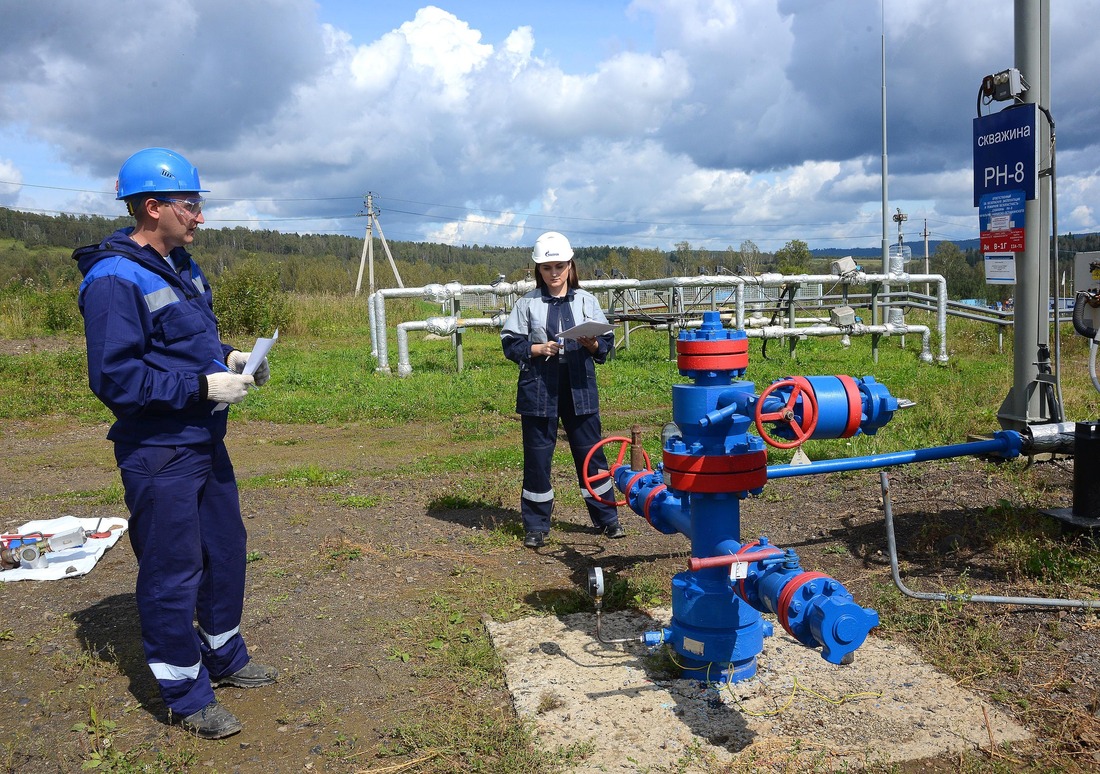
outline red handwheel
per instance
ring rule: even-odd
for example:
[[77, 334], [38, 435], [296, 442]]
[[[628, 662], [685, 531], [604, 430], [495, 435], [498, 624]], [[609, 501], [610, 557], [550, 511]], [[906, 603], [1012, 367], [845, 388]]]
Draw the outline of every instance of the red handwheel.
[[[594, 491], [593, 484], [611, 478], [615, 469], [622, 465], [628, 449], [632, 442], [629, 438], [613, 436], [603, 440], [591, 448], [584, 460], [582, 478], [585, 488], [595, 500], [605, 505], [624, 506], [627, 502], [625, 498], [621, 501], [613, 500], [605, 500]], [[609, 464], [609, 469], [590, 476], [588, 472], [590, 463], [594, 454], [600, 449], [611, 443], [621, 443], [620, 448], [614, 462]], [[645, 470], [651, 470], [650, 459], [645, 450], [641, 449], [645, 464]]]
[[[775, 382], [764, 390], [756, 404], [755, 425], [759, 434], [764, 441], [775, 448], [788, 449], [801, 445], [813, 432], [816, 427], [818, 416], [818, 406], [811, 386], [805, 379], [794, 377]], [[792, 392], [780, 411], [763, 413], [765, 399], [779, 389], [788, 387]], [[791, 441], [777, 440], [767, 433], [764, 427], [764, 422], [786, 422], [796, 438]], [[802, 418], [799, 422], [794, 410], [800, 396], [802, 400]]]

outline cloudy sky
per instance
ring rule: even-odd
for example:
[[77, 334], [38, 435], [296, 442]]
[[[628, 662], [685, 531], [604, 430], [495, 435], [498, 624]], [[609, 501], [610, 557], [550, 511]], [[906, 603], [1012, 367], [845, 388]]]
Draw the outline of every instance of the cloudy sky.
[[[918, 243], [926, 223], [931, 239], [970, 239], [979, 233], [973, 205], [972, 137], [978, 89], [984, 76], [1014, 65], [1013, 2], [995, 0], [841, 0], [440, 0], [436, 6], [402, 0], [176, 0], [154, 4], [135, 0], [0, 0], [0, 205], [38, 211], [122, 215], [112, 193], [119, 166], [134, 150], [159, 144], [179, 150], [198, 166], [209, 196], [208, 225], [363, 235], [364, 194], [372, 192], [387, 239], [500, 245], [531, 244], [543, 230], [561, 230], [579, 245], [632, 245], [670, 249], [678, 242], [719, 250], [751, 239], [766, 252], [799, 238], [813, 247], [879, 247], [882, 241], [881, 46], [886, 43], [889, 209], [906, 212], [905, 242]], [[1100, 230], [1100, 49], [1094, 42], [1100, 11], [1094, 0], [1053, 0], [1051, 13], [1052, 113], [1057, 126], [1058, 216], [1060, 233]]]

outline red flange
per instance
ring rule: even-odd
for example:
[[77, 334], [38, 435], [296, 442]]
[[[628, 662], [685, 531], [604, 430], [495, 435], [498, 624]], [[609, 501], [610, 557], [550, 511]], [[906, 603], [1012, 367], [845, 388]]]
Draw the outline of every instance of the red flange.
[[765, 449], [741, 454], [717, 455], [689, 455], [664, 452], [664, 461], [669, 485], [676, 490], [703, 493], [716, 493], [749, 491], [763, 487], [767, 480], [767, 455]]
[[789, 608], [794, 595], [804, 584], [817, 579], [829, 579], [829, 576], [819, 572], [803, 572], [795, 577], [784, 586], [778, 598], [776, 615], [783, 628], [791, 635], [795, 636], [789, 625]]
[[858, 431], [862, 418], [862, 398], [856, 381], [850, 376], [842, 375], [836, 377], [844, 388], [848, 401], [848, 422], [841, 437], [845, 438], [852, 437]]
[[745, 370], [748, 366], [748, 339], [724, 339], [722, 340], [677, 340], [676, 345], [678, 370], [685, 371]]

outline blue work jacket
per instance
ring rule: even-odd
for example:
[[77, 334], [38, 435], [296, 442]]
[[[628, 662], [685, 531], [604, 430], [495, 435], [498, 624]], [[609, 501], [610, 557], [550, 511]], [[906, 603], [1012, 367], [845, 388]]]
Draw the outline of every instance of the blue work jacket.
[[[151, 247], [142, 247], [128, 237], [133, 229], [124, 227], [99, 244], [80, 248], [72, 254], [85, 278], [79, 289], [79, 307], [85, 323], [89, 384], [93, 392], [117, 417], [107, 436], [111, 441], [162, 446], [206, 444], [221, 440], [225, 435], [227, 410], [215, 411], [215, 402], [200, 399], [200, 374], [215, 373], [233, 348], [220, 340], [209, 283], [188, 252], [178, 247], [170, 254], [171, 265]], [[178, 274], [173, 266], [189, 269]]]
[[[571, 390], [575, 415], [597, 414], [599, 407], [594, 364], [605, 362], [614, 343], [613, 332], [597, 338], [598, 348], [594, 355], [576, 341], [565, 341], [565, 369], [557, 357], [530, 356], [531, 344], [543, 343], [556, 336], [559, 330], [548, 332], [547, 323], [550, 304], [556, 302], [539, 287], [517, 300], [502, 329], [501, 338], [505, 356], [519, 365], [516, 406], [517, 414], [546, 417], [558, 416], [558, 394], [564, 387]], [[607, 323], [606, 318], [595, 296], [582, 289], [572, 289], [564, 299], [561, 311], [562, 329], [588, 321]], [[568, 374], [568, 385], [562, 385], [560, 376]]]

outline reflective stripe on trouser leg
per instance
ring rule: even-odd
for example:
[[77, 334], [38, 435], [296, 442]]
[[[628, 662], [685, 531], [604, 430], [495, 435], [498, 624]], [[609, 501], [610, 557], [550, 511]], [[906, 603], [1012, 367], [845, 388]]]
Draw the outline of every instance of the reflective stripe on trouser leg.
[[549, 532], [554, 502], [554, 493], [551, 483], [551, 464], [555, 448], [558, 421], [556, 417], [539, 417], [523, 415], [521, 420], [524, 456], [523, 490], [521, 497], [521, 514], [525, 532]]
[[[602, 527], [618, 523], [618, 515], [616, 506], [599, 502], [590, 495], [584, 484], [584, 461], [590, 450], [602, 441], [602, 432], [599, 414], [591, 414], [567, 417], [563, 414], [562, 421], [568, 437], [578, 479], [591, 520], [594, 525]], [[590, 478], [601, 477], [593, 487], [602, 499], [611, 502], [617, 500], [613, 480], [609, 477], [601, 478], [607, 475], [609, 466], [602, 448], [592, 454], [587, 473]]]
[[[204, 650], [193, 624], [197, 610], [200, 620], [215, 630], [239, 627], [244, 581], [244, 530], [238, 510], [226, 513], [216, 509], [225, 507], [225, 474], [236, 492], [224, 447], [144, 447], [116, 444], [116, 453], [130, 516], [128, 533], [139, 564], [136, 593], [146, 659], [157, 680], [166, 706], [175, 714], [188, 716], [213, 700]], [[243, 666], [248, 657], [242, 643], [229, 642], [222, 649]], [[233, 556], [240, 556], [238, 569], [232, 568]], [[230, 565], [213, 570], [215, 561]], [[211, 597], [210, 590], [217, 583], [217, 594]]]

